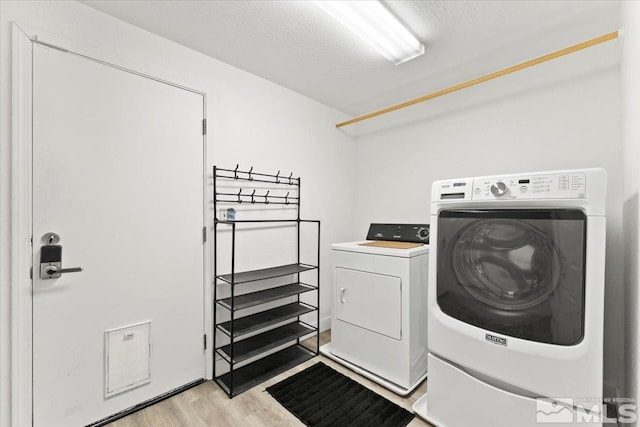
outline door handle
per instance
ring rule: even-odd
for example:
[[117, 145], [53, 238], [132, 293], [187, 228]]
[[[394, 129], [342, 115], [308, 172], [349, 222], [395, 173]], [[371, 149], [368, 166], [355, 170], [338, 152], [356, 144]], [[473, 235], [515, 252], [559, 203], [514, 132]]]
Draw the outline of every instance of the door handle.
[[345, 289], [344, 287], [340, 289], [341, 295], [340, 294], [340, 299], [341, 303], [346, 303], [347, 301], [345, 297], [346, 287]]
[[84, 270], [80, 267], [66, 268], [62, 268], [62, 245], [56, 244], [60, 239], [58, 235], [54, 233], [48, 233], [43, 236], [43, 241], [45, 245], [41, 247], [40, 256], [40, 278], [44, 280], [47, 279], [53, 279], [61, 277], [62, 274], [67, 273], [80, 272]]
[[[60, 268], [55, 265], [48, 265], [43, 268], [45, 274], [46, 274], [51, 277], [60, 277], [61, 274], [65, 273], [82, 272], [83, 268], [81, 267], [65, 268]], [[53, 275], [58, 275], [56, 276]]]

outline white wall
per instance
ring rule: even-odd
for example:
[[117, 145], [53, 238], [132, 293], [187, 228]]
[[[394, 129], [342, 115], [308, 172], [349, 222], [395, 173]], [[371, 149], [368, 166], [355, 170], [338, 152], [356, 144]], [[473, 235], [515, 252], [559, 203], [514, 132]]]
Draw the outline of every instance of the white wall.
[[[396, 118], [388, 119], [393, 125], [385, 129], [380, 125], [369, 125], [377, 130], [359, 135], [357, 145], [358, 166], [354, 237], [363, 237], [369, 222], [429, 222], [430, 187], [434, 180], [506, 173], [592, 167], [605, 167], [608, 173], [608, 211], [606, 275], [605, 382], [616, 387], [623, 383], [623, 321], [621, 308], [623, 304], [622, 189], [623, 174], [621, 153], [618, 42], [614, 41], [588, 50], [416, 106], [417, 111], [398, 113]], [[397, 118], [404, 114], [412, 119], [397, 125]]]
[[[210, 165], [254, 165], [256, 169], [292, 171], [303, 177], [303, 217], [322, 219], [323, 239], [322, 264], [328, 266], [329, 243], [364, 238], [369, 222], [428, 222], [429, 188], [433, 180], [477, 175], [594, 166], [606, 167], [609, 173], [607, 263], [606, 381], [619, 387], [625, 377], [622, 367], [623, 291], [622, 205], [634, 215], [626, 217], [637, 229], [638, 215], [637, 185], [622, 189], [622, 180], [638, 183], [638, 144], [638, 125], [627, 127], [624, 147], [620, 135], [620, 84], [617, 43], [614, 42], [418, 106], [410, 121], [361, 134], [355, 146], [351, 137], [334, 129], [332, 125], [347, 118], [343, 114], [261, 79], [109, 17], [75, 2], [0, 2], [0, 392], [0, 426], [8, 426], [10, 383], [9, 311], [10, 281], [8, 264], [10, 148], [10, 21], [28, 25], [81, 43], [168, 80], [178, 81], [208, 93]], [[638, 32], [627, 36], [625, 73], [638, 75]], [[626, 245], [637, 269], [638, 241], [629, 239]], [[627, 22], [640, 20], [639, 6], [628, 4]], [[637, 115], [637, 98], [626, 97], [625, 112]], [[638, 91], [637, 80], [626, 79], [624, 91]], [[329, 316], [329, 297], [324, 291], [322, 317]], [[322, 284], [326, 289], [330, 279], [327, 267], [322, 272]], [[637, 387], [637, 377], [627, 375], [629, 387]], [[637, 271], [633, 270], [634, 283], [627, 281], [630, 290], [637, 286]], [[623, 174], [623, 147], [626, 152]], [[628, 329], [636, 337], [636, 327]]]
[[623, 22], [624, 34], [622, 56], [622, 108], [624, 187], [623, 201], [624, 205], [625, 253], [625, 282], [627, 309], [626, 354], [626, 383], [627, 395], [637, 400], [640, 395], [638, 372], [638, 355], [640, 355], [640, 341], [638, 337], [640, 320], [638, 307], [640, 295], [638, 291], [639, 282], [638, 269], [640, 258], [639, 224], [640, 219], [640, 124], [638, 118], [640, 114], [640, 74], [640, 2], [625, 2], [623, 10]]
[[[255, 170], [293, 172], [303, 178], [303, 218], [322, 220], [322, 265], [329, 266], [329, 243], [349, 240], [352, 234], [351, 209], [354, 194], [355, 170], [355, 145], [351, 137], [335, 130], [334, 124], [349, 117], [291, 91], [144, 31], [75, 2], [15, 2], [1, 1], [0, 6], [1, 111], [0, 178], [1, 242], [0, 279], [0, 426], [7, 426], [10, 418], [10, 348], [8, 339], [10, 334], [10, 306], [9, 247], [10, 225], [8, 221], [10, 210], [10, 112], [11, 21], [57, 35], [156, 76], [204, 91], [208, 96], [209, 140], [209, 171], [213, 164], [225, 167], [240, 163], [242, 167], [254, 166]], [[328, 318], [330, 311], [328, 287], [330, 279], [329, 268], [323, 268], [321, 279], [323, 289], [321, 317]], [[264, 246], [264, 264], [268, 265], [271, 254], [263, 238], [255, 242]]]

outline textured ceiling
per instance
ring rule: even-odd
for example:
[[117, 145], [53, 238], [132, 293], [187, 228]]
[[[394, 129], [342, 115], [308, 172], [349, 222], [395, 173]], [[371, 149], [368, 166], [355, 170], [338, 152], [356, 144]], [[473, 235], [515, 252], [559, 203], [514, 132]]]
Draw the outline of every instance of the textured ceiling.
[[426, 51], [423, 56], [396, 67], [308, 1], [242, 1], [168, 1], [84, 0], [87, 5], [178, 43], [284, 86], [346, 113], [358, 115], [423, 95], [430, 92], [618, 29], [621, 3], [614, 1], [425, 1], [391, 0], [386, 2], [425, 43]]

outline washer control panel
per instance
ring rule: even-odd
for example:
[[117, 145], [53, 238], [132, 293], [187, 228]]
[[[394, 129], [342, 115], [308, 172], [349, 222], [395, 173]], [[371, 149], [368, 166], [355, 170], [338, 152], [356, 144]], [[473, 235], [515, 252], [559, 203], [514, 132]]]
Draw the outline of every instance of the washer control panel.
[[473, 181], [472, 200], [517, 199], [584, 199], [586, 195], [586, 178], [584, 173], [570, 173], [568, 174], [533, 175], [513, 175], [502, 177], [477, 178]]

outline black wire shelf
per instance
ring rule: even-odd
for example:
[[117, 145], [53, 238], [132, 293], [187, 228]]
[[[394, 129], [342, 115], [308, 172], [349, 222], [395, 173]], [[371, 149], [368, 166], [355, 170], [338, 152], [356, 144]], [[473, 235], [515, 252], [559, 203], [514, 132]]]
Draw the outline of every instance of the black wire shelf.
[[309, 305], [296, 302], [240, 318], [234, 319], [232, 333], [231, 326], [231, 321], [220, 323], [218, 326], [224, 333], [235, 338], [239, 337], [279, 323], [314, 311], [316, 308]]
[[[318, 289], [314, 286], [300, 282], [298, 282], [289, 284], [268, 289], [244, 294], [233, 297], [233, 303], [234, 310], [239, 310], [269, 302], [278, 300], [282, 298], [293, 296]], [[232, 298], [225, 298], [217, 301], [217, 303], [231, 311], [232, 305]]]
[[241, 272], [233, 274], [218, 275], [217, 278], [229, 284], [237, 284], [273, 278], [285, 276], [312, 270], [317, 268], [317, 266], [299, 263], [291, 264], [268, 268]]
[[215, 379], [225, 392], [232, 397], [242, 393], [267, 380], [275, 376], [316, 356], [316, 354], [299, 345], [294, 345], [240, 368], [234, 369], [232, 381], [231, 373], [227, 373]]
[[316, 329], [305, 326], [297, 322], [294, 322], [251, 337], [243, 340], [234, 342], [233, 356], [231, 356], [231, 344], [218, 348], [228, 359], [232, 359], [234, 363], [239, 363], [246, 360], [292, 341], [309, 334], [316, 332]]

